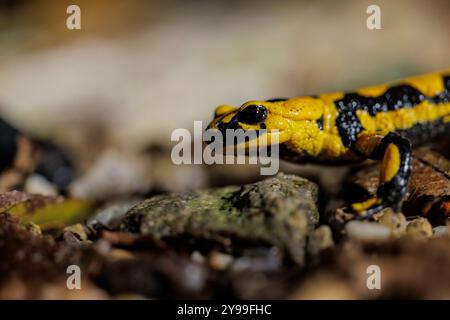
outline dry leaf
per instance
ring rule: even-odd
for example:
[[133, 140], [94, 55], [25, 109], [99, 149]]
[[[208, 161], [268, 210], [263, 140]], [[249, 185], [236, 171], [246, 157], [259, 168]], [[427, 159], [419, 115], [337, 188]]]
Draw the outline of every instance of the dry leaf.
[[7, 212], [14, 216], [18, 217], [24, 223], [28, 223], [32, 222], [40, 226], [42, 230], [57, 228], [61, 228], [81, 221], [87, 217], [92, 211], [91, 204], [83, 200], [59, 197], [46, 196], [29, 194], [24, 192], [14, 191], [0, 194], [0, 213]]

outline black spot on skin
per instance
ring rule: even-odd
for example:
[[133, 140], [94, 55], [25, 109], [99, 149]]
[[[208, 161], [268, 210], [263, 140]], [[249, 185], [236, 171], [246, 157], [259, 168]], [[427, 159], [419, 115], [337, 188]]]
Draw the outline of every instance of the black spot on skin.
[[356, 114], [357, 108], [356, 104], [343, 99], [335, 102], [338, 109], [339, 113], [336, 119], [336, 125], [338, 129], [342, 141], [345, 147], [352, 147], [357, 140], [357, 136], [363, 129], [363, 128]]
[[442, 103], [450, 103], [450, 75], [445, 75], [447, 76], [443, 76], [443, 81], [444, 89], [441, 93], [432, 98], [433, 103], [437, 104]]

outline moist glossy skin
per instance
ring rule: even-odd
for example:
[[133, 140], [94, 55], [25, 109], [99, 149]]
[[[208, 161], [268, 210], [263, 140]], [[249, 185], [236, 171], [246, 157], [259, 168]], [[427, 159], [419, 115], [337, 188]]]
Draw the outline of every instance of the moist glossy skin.
[[352, 204], [352, 208], [363, 217], [367, 218], [386, 207], [392, 207], [399, 211], [401, 201], [405, 193], [411, 169], [411, 143], [421, 143], [443, 134], [448, 136], [450, 125], [450, 70], [408, 78], [393, 83], [359, 89], [350, 93], [339, 92], [323, 94], [318, 96], [260, 101], [256, 100], [247, 102], [238, 108], [226, 105], [216, 108], [215, 118], [208, 127], [222, 131], [229, 129], [257, 130], [268, 129], [269, 144], [272, 136], [277, 135], [280, 145], [280, 155], [283, 159], [296, 162], [343, 163], [368, 159], [382, 160], [380, 175], [380, 183], [376, 196], [364, 202]]

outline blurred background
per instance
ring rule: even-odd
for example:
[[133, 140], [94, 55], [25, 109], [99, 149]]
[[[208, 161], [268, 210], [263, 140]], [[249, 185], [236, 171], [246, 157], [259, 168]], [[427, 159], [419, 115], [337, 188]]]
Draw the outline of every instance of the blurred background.
[[[301, 166], [283, 163], [280, 171], [294, 173], [319, 183], [320, 228], [306, 232], [305, 210], [310, 210], [310, 191], [305, 190], [299, 212], [287, 214], [297, 202], [275, 196], [284, 192], [277, 182], [270, 187], [274, 190], [259, 200], [256, 192], [270, 190], [266, 185], [217, 202], [233, 214], [224, 219], [212, 209], [211, 219], [205, 218], [216, 202], [191, 201], [200, 215], [194, 218], [176, 196], [170, 213], [155, 205], [167, 217], [148, 219], [140, 234], [107, 231], [118, 230], [129, 210], [145, 198], [165, 192], [184, 192], [205, 188], [262, 180], [258, 166], [228, 165], [174, 165], [171, 160], [171, 132], [179, 127], [193, 130], [193, 120], [211, 121], [215, 107], [221, 103], [239, 105], [248, 100], [317, 94], [335, 90], [349, 90], [413, 75], [450, 68], [450, 0], [349, 0], [331, 1], [203, 0], [191, 1], [109, 0], [0, 0], [0, 212], [10, 211], [35, 222], [19, 228], [0, 215], [0, 299], [129, 298], [194, 297], [281, 298], [404, 298], [449, 298], [450, 260], [448, 226], [431, 224], [417, 213], [432, 219], [435, 212], [448, 212], [448, 184], [438, 173], [446, 162], [422, 161], [418, 181], [408, 217], [385, 211], [382, 224], [360, 224], [341, 231], [348, 216], [343, 209], [351, 196], [359, 201], [360, 194], [342, 183], [349, 167]], [[67, 290], [65, 266], [81, 263], [92, 284], [82, 284], [87, 291]], [[366, 289], [367, 265], [381, 265], [384, 291]], [[74, 4], [81, 8], [81, 30], [66, 29], [67, 7]], [[381, 30], [367, 29], [367, 6], [374, 4], [381, 8]], [[295, 242], [295, 251], [305, 255], [308, 265], [301, 269], [287, 261], [286, 248]], [[373, 187], [379, 172], [372, 169], [357, 172], [352, 184], [370, 182]], [[271, 210], [248, 214], [243, 202], [259, 203]], [[401, 233], [404, 240], [379, 245], [377, 240], [396, 239]], [[155, 241], [171, 229], [167, 241]], [[3, 120], [29, 136], [14, 132]], [[435, 242], [422, 241], [432, 237], [443, 237]], [[230, 204], [243, 214], [234, 215]], [[46, 224], [42, 240], [40, 223]], [[243, 232], [237, 232], [237, 223], [242, 223]], [[158, 230], [154, 236], [147, 230]]]
[[[428, 72], [449, 67], [450, 47], [448, 14], [450, 10], [450, 2], [445, 0], [419, 1], [276, 1], [179, 1], [99, 0], [53, 1], [0, 0], [0, 116], [27, 132], [42, 138], [49, 138], [68, 151], [77, 161], [81, 170], [106, 149], [113, 148], [131, 154], [156, 145], [170, 145], [170, 135], [173, 129], [182, 127], [192, 129], [194, 120], [210, 121], [215, 106], [222, 103], [239, 105], [246, 100], [320, 93], [332, 90], [347, 90], [418, 73]], [[381, 30], [368, 30], [366, 26], [367, 8], [372, 3], [381, 7]], [[72, 3], [81, 7], [81, 30], [66, 29], [67, 8]]]

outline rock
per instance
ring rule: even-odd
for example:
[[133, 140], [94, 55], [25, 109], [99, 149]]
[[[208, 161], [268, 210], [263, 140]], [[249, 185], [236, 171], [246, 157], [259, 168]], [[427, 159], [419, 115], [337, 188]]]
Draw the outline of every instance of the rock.
[[183, 193], [192, 190], [206, 188], [209, 184], [212, 177], [206, 173], [205, 168], [211, 169], [209, 166], [189, 165], [178, 165], [174, 164], [171, 158], [171, 149], [169, 146], [162, 144], [152, 144], [146, 149], [144, 154], [148, 163], [147, 170], [149, 172], [152, 185], [152, 189], [170, 192], [174, 192]]
[[70, 194], [75, 197], [92, 200], [103, 200], [119, 196], [124, 196], [148, 192], [150, 185], [150, 180], [146, 175], [143, 164], [140, 160], [123, 154], [115, 150], [111, 150], [104, 153], [84, 176], [74, 181], [70, 188]]
[[79, 241], [84, 241], [88, 240], [88, 236], [86, 232], [85, 227], [83, 224], [78, 223], [64, 228], [63, 230], [63, 234], [65, 233], [69, 233], [74, 235]]
[[90, 227], [95, 228], [98, 226], [105, 227], [111, 230], [117, 229], [128, 211], [130, 209], [138, 203], [142, 199], [136, 198], [129, 198], [125, 199], [121, 199], [109, 202], [98, 209], [94, 215], [88, 219], [87, 224]]
[[145, 200], [130, 210], [121, 227], [122, 231], [130, 231], [151, 235], [157, 238], [163, 238], [188, 236], [193, 239], [201, 239], [218, 242], [222, 245], [228, 246], [235, 240], [239, 243], [243, 241], [272, 245], [285, 249], [292, 259], [302, 265], [304, 261], [304, 250], [307, 236], [318, 222], [319, 214], [316, 205], [318, 193], [317, 185], [305, 179], [292, 175], [285, 175], [281, 174], [256, 183], [245, 185], [241, 187], [235, 186], [193, 192], [189, 194], [177, 194], [161, 195]]
[[24, 191], [33, 194], [38, 194], [46, 196], [56, 196], [58, 195], [58, 191], [56, 186], [50, 182], [44, 177], [42, 175], [36, 174], [32, 174], [27, 178], [25, 182]]
[[433, 229], [433, 237], [448, 237], [449, 234], [449, 230], [448, 226], [439, 226], [434, 228]]
[[[449, 299], [450, 287], [450, 237], [442, 237], [425, 241], [412, 241], [405, 236], [398, 239], [376, 243], [359, 243], [349, 240], [341, 242], [323, 264], [321, 270], [330, 271], [350, 288], [351, 288], [357, 299], [391, 299], [395, 297], [401, 299], [440, 299]], [[381, 272], [381, 290], [369, 290], [366, 285], [370, 276], [369, 267], [374, 265], [379, 267]]]
[[353, 300], [358, 298], [357, 292], [343, 279], [333, 274], [322, 272], [306, 280], [289, 298], [293, 300]]
[[148, 300], [148, 298], [143, 295], [132, 293], [124, 293], [116, 295], [112, 298], [115, 300]]
[[42, 231], [40, 227], [36, 224], [32, 222], [30, 222], [25, 226], [27, 231], [37, 236], [41, 236], [42, 235]]
[[92, 284], [88, 282], [84, 282], [80, 284], [81, 290], [68, 290], [66, 285], [62, 278], [60, 281], [53, 283], [45, 284], [37, 294], [35, 299], [40, 300], [105, 300], [110, 298], [106, 292]]
[[204, 256], [198, 251], [193, 251], [191, 255], [191, 260], [196, 262], [200, 264], [203, 264], [206, 260], [205, 256]]
[[388, 208], [384, 210], [383, 210], [382, 214], [378, 221], [379, 221], [379, 223], [388, 227], [391, 231], [392, 235], [397, 237], [402, 235], [406, 232], [407, 222], [405, 216], [401, 213], [395, 213], [392, 209]]
[[407, 234], [416, 238], [428, 238], [432, 236], [433, 234], [433, 230], [431, 225], [427, 219], [425, 218], [417, 218], [409, 223], [407, 226]]
[[209, 264], [212, 269], [219, 270], [224, 270], [228, 268], [232, 263], [234, 259], [232, 255], [222, 253], [220, 252], [214, 251], [210, 254], [209, 259]]
[[345, 230], [348, 237], [364, 241], [370, 242], [385, 241], [389, 239], [391, 234], [391, 230], [386, 226], [378, 223], [372, 222], [355, 221], [351, 221], [346, 224]]
[[308, 253], [312, 255], [317, 255], [319, 252], [329, 248], [333, 248], [334, 244], [332, 233], [330, 227], [326, 225], [322, 225], [316, 229], [312, 232], [308, 239]]
[[255, 274], [263, 272], [278, 272], [281, 270], [283, 263], [283, 255], [277, 247], [272, 247], [263, 249], [262, 248], [258, 248], [250, 250], [246, 250], [245, 255], [237, 258], [233, 262], [231, 268], [232, 272], [237, 273], [250, 273]]

